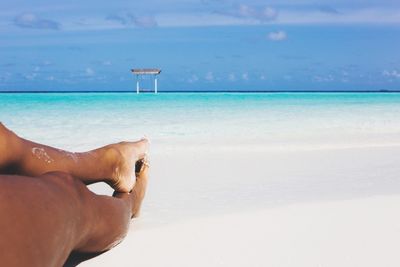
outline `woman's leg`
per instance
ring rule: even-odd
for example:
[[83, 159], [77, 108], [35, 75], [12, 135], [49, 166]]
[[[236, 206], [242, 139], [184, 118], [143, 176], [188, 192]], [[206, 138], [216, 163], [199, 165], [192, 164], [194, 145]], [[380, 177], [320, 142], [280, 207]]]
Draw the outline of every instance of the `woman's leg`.
[[129, 192], [132, 188], [134, 184], [134, 175], [132, 167], [136, 161], [144, 157], [148, 147], [148, 142], [145, 138], [137, 142], [123, 142], [110, 145], [84, 153], [73, 153], [29, 141], [19, 137], [0, 123], [0, 173], [5, 174], [14, 174], [30, 176], [38, 176], [47, 172], [54, 171], [60, 171], [68, 173], [79, 179], [86, 184], [104, 181], [111, 185], [116, 190], [120, 192]]
[[107, 250], [119, 243], [126, 235], [131, 217], [135, 216], [139, 208], [146, 188], [148, 167], [144, 166], [142, 172], [137, 175], [137, 182], [132, 193], [116, 193], [116, 197], [99, 196], [89, 191], [81, 181], [67, 174], [58, 172], [49, 173], [37, 178], [18, 176], [0, 176], [0, 258], [3, 266], [62, 266], [68, 256], [72, 251], [87, 252], [99, 252]]

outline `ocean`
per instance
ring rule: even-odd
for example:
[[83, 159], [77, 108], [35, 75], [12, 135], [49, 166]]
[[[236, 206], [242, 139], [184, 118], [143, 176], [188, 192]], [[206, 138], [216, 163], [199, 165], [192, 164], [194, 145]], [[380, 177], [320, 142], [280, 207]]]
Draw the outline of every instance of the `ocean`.
[[[292, 203], [313, 202], [400, 193], [397, 164], [400, 144], [400, 94], [396, 93], [161, 93], [157, 94], [113, 93], [2, 93], [0, 97], [0, 121], [23, 137], [60, 148], [75, 151], [83, 151], [122, 140], [135, 140], [146, 134], [152, 142], [150, 151], [151, 179], [142, 218], [136, 227], [158, 227], [170, 223], [196, 218], [275, 207]], [[107, 185], [100, 183], [89, 187], [97, 193], [110, 195], [113, 191]]]
[[255, 146], [259, 143], [267, 144], [270, 148], [283, 149], [293, 147], [354, 146], [393, 145], [400, 144], [400, 93], [162, 93], [156, 94], [114, 93], [0, 93], [0, 121], [23, 137], [66, 149], [83, 150], [116, 141], [137, 139], [145, 135], [158, 144], [193, 146], [201, 147], [205, 143], [215, 143], [229, 147], [250, 145]]

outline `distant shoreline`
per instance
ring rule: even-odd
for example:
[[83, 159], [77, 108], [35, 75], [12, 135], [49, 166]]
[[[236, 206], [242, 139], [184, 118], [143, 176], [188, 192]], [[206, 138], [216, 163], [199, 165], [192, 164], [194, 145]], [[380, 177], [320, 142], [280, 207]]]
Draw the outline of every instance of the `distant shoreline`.
[[[176, 90], [166, 90], [162, 91], [158, 91], [158, 93], [219, 93], [400, 93], [400, 90], [349, 90], [345, 91], [337, 90], [328, 90], [320, 91], [302, 90], [297, 91], [285, 90], [246, 90], [248, 91], [240, 90], [206, 90], [200, 91], [190, 90], [186, 91]], [[136, 91], [124, 91], [120, 90], [114, 91], [45, 91], [41, 90], [37, 91], [12, 91], [9, 90], [5, 91], [0, 91], [0, 94], [9, 94], [42, 93], [103, 93], [127, 93], [136, 94]], [[145, 91], [139, 93], [144, 94], [154, 93], [153, 91]]]

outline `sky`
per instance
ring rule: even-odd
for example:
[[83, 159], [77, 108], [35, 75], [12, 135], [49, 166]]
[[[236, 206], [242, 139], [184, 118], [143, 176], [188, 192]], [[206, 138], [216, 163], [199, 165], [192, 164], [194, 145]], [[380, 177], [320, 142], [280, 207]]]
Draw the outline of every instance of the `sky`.
[[[108, 1], [103, 0], [67, 1], [35, 0], [31, 1], [12, 0], [0, 0], [0, 91], [74, 91], [87, 90], [92, 91], [135, 90], [135, 78], [129, 70], [133, 68], [161, 68], [163, 72], [159, 76], [159, 90], [330, 90], [400, 90], [400, 0], [327, 0], [267, 1], [255, 0], [243, 1], [221, 0], [159, 0], [135, 1], [120, 0]], [[142, 88], [152, 88], [152, 80], [147, 78], [142, 81]]]

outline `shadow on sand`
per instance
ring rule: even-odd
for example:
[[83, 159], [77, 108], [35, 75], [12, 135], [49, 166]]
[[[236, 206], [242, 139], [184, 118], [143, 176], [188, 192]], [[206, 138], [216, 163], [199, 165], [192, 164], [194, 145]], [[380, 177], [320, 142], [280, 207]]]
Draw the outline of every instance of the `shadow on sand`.
[[105, 252], [93, 253], [84, 253], [72, 252], [69, 256], [63, 267], [75, 267], [79, 265], [81, 263], [88, 260], [98, 256], [106, 252], [105, 250]]

